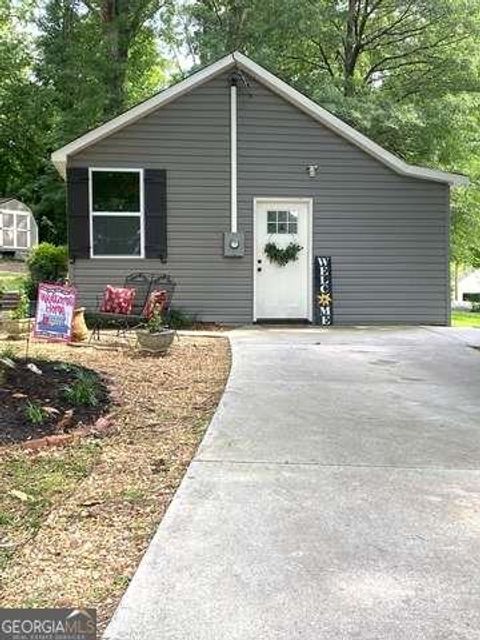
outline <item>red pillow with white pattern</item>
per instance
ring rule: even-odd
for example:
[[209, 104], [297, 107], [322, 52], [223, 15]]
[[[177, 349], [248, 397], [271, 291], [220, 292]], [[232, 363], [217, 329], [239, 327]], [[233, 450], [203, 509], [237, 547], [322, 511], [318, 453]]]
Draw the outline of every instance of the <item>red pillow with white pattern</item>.
[[131, 313], [136, 291], [132, 288], [126, 288], [114, 287], [110, 285], [107, 285], [104, 292], [102, 303], [100, 309], [101, 312], [127, 315]]
[[147, 319], [151, 319], [156, 312], [162, 314], [167, 304], [167, 291], [163, 290], [159, 290], [151, 292], [143, 310], [143, 314]]

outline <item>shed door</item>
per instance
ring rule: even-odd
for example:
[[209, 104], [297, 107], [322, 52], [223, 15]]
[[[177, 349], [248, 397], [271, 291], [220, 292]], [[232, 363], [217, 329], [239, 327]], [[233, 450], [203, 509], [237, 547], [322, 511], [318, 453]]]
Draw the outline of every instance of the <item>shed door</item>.
[[[311, 201], [303, 199], [271, 199], [256, 199], [254, 207], [255, 240], [254, 263], [254, 320], [283, 319], [311, 320]], [[265, 253], [266, 243], [274, 243], [279, 249], [284, 249], [291, 243], [296, 243], [302, 247], [295, 260], [281, 266], [270, 260]]]

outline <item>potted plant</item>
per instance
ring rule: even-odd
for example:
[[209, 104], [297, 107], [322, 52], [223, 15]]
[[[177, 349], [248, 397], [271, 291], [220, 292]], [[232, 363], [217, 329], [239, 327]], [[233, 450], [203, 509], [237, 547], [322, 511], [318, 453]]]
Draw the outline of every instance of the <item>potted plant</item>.
[[19, 300], [16, 307], [10, 312], [9, 318], [5, 323], [5, 330], [7, 333], [9, 338], [17, 339], [28, 333], [31, 327], [31, 321], [29, 315], [29, 302], [28, 297], [24, 291], [22, 291], [19, 296]]
[[159, 355], [165, 354], [173, 341], [175, 331], [166, 327], [165, 326], [161, 312], [155, 310], [150, 318], [142, 327], [136, 330], [136, 335], [140, 349], [146, 350]]

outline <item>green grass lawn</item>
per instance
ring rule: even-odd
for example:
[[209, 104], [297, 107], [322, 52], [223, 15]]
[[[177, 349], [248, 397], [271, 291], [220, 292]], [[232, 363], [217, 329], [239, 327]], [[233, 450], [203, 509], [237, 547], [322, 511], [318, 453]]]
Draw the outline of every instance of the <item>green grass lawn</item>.
[[5, 271], [0, 271], [0, 290], [9, 291], [18, 291], [25, 279], [25, 276], [22, 274], [13, 272]]
[[473, 313], [468, 311], [452, 310], [452, 326], [469, 327], [480, 327], [480, 313]]

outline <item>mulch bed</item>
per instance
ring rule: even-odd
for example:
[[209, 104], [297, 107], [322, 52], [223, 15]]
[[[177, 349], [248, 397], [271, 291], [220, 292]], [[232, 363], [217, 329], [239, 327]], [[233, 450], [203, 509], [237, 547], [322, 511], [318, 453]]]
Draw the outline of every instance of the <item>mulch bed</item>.
[[[80, 426], [92, 424], [108, 410], [110, 402], [106, 378], [91, 369], [79, 366], [73, 366], [64, 362], [40, 359], [24, 360], [14, 359], [14, 368], [0, 365], [0, 444], [22, 442], [48, 435], [67, 433]], [[77, 383], [79, 371], [89, 375], [95, 383], [97, 402], [96, 406], [72, 406], [65, 396], [65, 389]], [[38, 406], [43, 411], [43, 421], [39, 424], [32, 423], [28, 418], [26, 412], [29, 402]], [[42, 374], [36, 373], [26, 366], [32, 363]]]
[[221, 396], [230, 368], [229, 340], [218, 338], [180, 336], [164, 358], [139, 355], [134, 349], [109, 350], [41, 344], [32, 345], [31, 356], [37, 360], [67, 361], [97, 371], [113, 381], [113, 404], [117, 396], [121, 402], [111, 409], [112, 430], [76, 439], [65, 446], [26, 451], [21, 444], [3, 445], [0, 455], [0, 598], [3, 607], [92, 607], [96, 609], [100, 636], [130, 581], [201, 440]]

